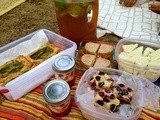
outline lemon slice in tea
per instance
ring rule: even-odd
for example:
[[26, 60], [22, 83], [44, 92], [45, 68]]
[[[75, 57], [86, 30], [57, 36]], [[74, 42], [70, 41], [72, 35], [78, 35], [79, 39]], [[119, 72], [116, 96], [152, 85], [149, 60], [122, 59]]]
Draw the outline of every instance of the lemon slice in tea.
[[83, 16], [84, 15], [84, 11], [86, 10], [82, 9], [84, 8], [78, 5], [70, 5], [69, 7], [68, 5], [67, 13], [71, 15], [72, 17], [76, 17]]

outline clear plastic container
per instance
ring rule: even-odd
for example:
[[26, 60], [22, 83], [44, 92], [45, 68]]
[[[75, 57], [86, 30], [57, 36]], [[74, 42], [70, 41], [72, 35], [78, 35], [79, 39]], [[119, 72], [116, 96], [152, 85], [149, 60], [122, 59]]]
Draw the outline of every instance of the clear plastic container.
[[[157, 108], [159, 105], [159, 94], [153, 94], [153, 91], [157, 93], [159, 93], [159, 87], [155, 85], [151, 82], [146, 79], [146, 78], [135, 76], [131, 74], [119, 70], [108, 68], [89, 68], [89, 69], [85, 71], [78, 84], [75, 94], [75, 102], [81, 111], [84, 117], [88, 120], [137, 120], [141, 112], [141, 107], [146, 107], [149, 109], [155, 110], [159, 109]], [[128, 86], [129, 87], [133, 90], [133, 95], [131, 103], [126, 105], [130, 105], [132, 109], [125, 107], [125, 105], [117, 112], [111, 112], [104, 109], [103, 108], [94, 106], [93, 100], [95, 92], [91, 87], [89, 83], [90, 80], [97, 71], [105, 72], [106, 73], [117, 83], [121, 83]], [[148, 106], [152, 104], [153, 106], [150, 108], [146, 106]], [[147, 85], [148, 87], [145, 86]]]
[[[150, 48], [154, 50], [156, 50], [160, 49], [160, 43], [153, 41], [148, 41], [141, 39], [134, 39], [124, 38], [126, 39], [121, 39], [116, 46], [115, 51], [115, 59], [118, 63], [118, 69], [135, 75], [144, 77], [148, 79], [152, 82], [156, 81], [160, 76], [160, 65], [159, 63], [151, 66], [149, 63], [146, 64], [142, 62], [141, 56], [138, 55], [140, 53], [133, 55], [129, 53], [132, 57], [128, 59], [129, 58], [124, 59], [120, 58], [120, 54], [124, 51], [123, 50], [122, 46], [125, 45], [138, 44], [138, 47], [143, 46], [143, 54], [142, 56], [144, 56], [144, 51], [146, 48]], [[152, 57], [153, 61], [152, 61], [153, 63], [155, 58], [155, 61], [159, 59], [160, 60], [160, 56], [158, 54], [157, 56], [151, 57], [152, 56], [147, 56], [150, 60]], [[137, 64], [135, 61], [136, 59], [140, 61], [138, 62], [142, 64]], [[159, 56], [159, 58], [157, 57]]]
[[[9, 100], [13, 101], [18, 99], [32, 90], [41, 84], [46, 81], [52, 76], [54, 75], [54, 72], [52, 68], [52, 62], [57, 56], [62, 55], [69, 55], [73, 57], [75, 56], [75, 52], [77, 48], [77, 47], [76, 43], [53, 32], [46, 29], [40, 29], [26, 36], [12, 42], [0, 48], [0, 54], [26, 41], [29, 41], [33, 36], [37, 38], [39, 38], [40, 37], [36, 34], [40, 32], [42, 33], [43, 32], [49, 41], [53, 44], [61, 49], [61, 52], [51, 57], [43, 62], [37, 66], [33, 68], [27, 72], [16, 78], [11, 81], [4, 86], [0, 86], [0, 92], [2, 92], [4, 90], [8, 90], [7, 92], [3, 93], [5, 97]], [[21, 51], [23, 51], [22, 49]], [[25, 50], [25, 47], [24, 48]]]

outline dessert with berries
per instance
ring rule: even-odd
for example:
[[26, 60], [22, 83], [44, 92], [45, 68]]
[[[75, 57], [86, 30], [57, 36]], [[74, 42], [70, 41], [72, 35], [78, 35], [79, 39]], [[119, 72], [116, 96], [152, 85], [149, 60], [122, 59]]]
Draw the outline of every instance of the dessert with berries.
[[112, 79], [112, 77], [106, 73], [101, 71], [97, 71], [91, 78], [89, 82], [91, 87], [95, 92], [94, 98], [93, 101], [95, 106], [99, 106], [105, 109], [106, 110], [114, 112], [118, 111], [118, 107], [122, 104], [131, 104], [133, 96], [133, 90], [131, 88], [124, 84], [120, 83], [116, 83], [116, 81]]

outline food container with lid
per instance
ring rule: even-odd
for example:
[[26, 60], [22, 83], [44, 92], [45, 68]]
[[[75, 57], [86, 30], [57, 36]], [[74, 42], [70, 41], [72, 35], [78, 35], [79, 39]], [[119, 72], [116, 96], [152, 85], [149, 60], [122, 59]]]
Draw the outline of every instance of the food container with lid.
[[[62, 50], [58, 53], [59, 54], [54, 55], [46, 60], [44, 61], [40, 64], [21, 75], [16, 78], [15, 78], [4, 86], [0, 86], [0, 92], [9, 100], [14, 101], [18, 99], [32, 90], [47, 80], [54, 75], [54, 72], [52, 68], [52, 62], [55, 57], [62, 55], [68, 55], [73, 57], [75, 56], [75, 52], [77, 48], [77, 44], [68, 39], [53, 32], [46, 29], [40, 29], [30, 34], [12, 42], [0, 48], [0, 53], [2, 57], [3, 58], [5, 58], [3, 60], [7, 59], [13, 55], [16, 55], [12, 57], [14, 57], [23, 53], [24, 52], [28, 52], [25, 50], [31, 46], [34, 48], [32, 49], [36, 49], [37, 45], [41, 44], [44, 42], [48, 41], [52, 44], [56, 46]], [[4, 57], [2, 54], [6, 52], [6, 51], [10, 50], [9, 55]], [[14, 49], [18, 47], [20, 50]], [[15, 51], [15, 53], [11, 53], [14, 51]]]
[[[141, 112], [141, 107], [145, 107], [152, 110], [156, 111], [157, 110], [159, 106], [160, 88], [145, 78], [136, 76], [123, 71], [118, 70], [109, 68], [89, 68], [89, 69], [85, 71], [80, 80], [76, 89], [75, 96], [75, 102], [81, 111], [84, 117], [88, 120], [136, 120], [138, 119]], [[91, 86], [90, 81], [97, 72], [98, 71], [107, 73], [112, 80], [116, 83], [120, 83], [125, 85], [129, 87], [133, 90], [133, 94], [131, 103], [124, 104], [117, 110], [119, 111], [112, 112], [103, 108], [99, 106], [95, 106], [94, 103], [94, 97], [97, 91], [93, 90], [93, 86]], [[155, 94], [152, 93], [154, 92]]]
[[55, 77], [58, 79], [62, 79], [66, 81], [71, 87], [74, 83], [74, 79], [75, 65], [75, 61], [73, 57], [68, 55], [62, 55], [57, 57], [53, 60], [52, 65], [52, 67], [55, 73]]
[[63, 116], [67, 115], [70, 111], [71, 107], [70, 89], [70, 88], [68, 84], [65, 80], [59, 79], [54, 79], [56, 80], [52, 80], [46, 84], [43, 90], [43, 95], [45, 100], [48, 104], [48, 106], [51, 110], [54, 115], [59, 116]]
[[[144, 77], [151, 81], [152, 82], [156, 81], [160, 76], [160, 43], [155, 41], [149, 41], [142, 39], [138, 39], [124, 38], [126, 39], [121, 39], [116, 46], [115, 51], [115, 59], [118, 63], [118, 69], [135, 75]], [[128, 45], [128, 49], [127, 47]]]

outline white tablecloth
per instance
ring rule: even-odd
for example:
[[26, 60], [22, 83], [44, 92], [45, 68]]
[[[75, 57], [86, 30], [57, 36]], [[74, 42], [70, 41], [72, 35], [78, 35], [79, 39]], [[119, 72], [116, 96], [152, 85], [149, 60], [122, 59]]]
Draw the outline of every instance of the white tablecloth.
[[[132, 7], [126, 7], [119, 4], [119, 0], [99, 0], [99, 10], [98, 27], [108, 30], [123, 38], [142, 38], [148, 40], [154, 41], [158, 41], [160, 42], [158, 35], [158, 34], [160, 31], [160, 15], [153, 12], [148, 9], [148, 3], [145, 3], [141, 5], [136, 5]], [[101, 33], [100, 36], [106, 32], [108, 32], [104, 30], [98, 29], [98, 36], [100, 32]]]

